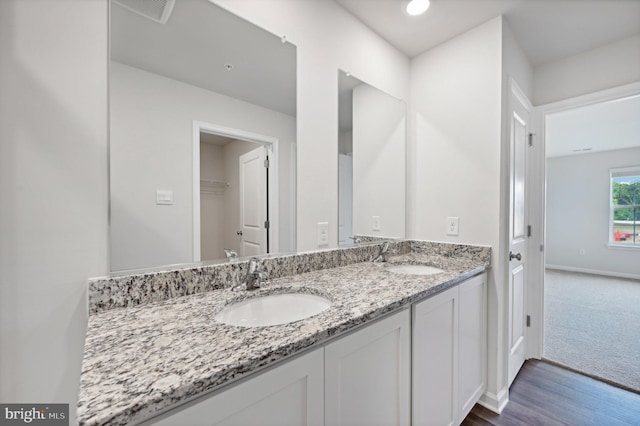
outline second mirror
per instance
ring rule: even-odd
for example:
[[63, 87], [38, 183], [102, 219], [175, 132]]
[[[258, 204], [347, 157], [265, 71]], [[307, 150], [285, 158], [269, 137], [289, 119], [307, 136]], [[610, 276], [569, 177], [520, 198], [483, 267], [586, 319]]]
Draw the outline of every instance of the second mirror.
[[339, 70], [339, 177], [339, 245], [345, 245], [374, 238], [405, 238], [406, 128], [406, 106], [403, 102], [360, 80]]

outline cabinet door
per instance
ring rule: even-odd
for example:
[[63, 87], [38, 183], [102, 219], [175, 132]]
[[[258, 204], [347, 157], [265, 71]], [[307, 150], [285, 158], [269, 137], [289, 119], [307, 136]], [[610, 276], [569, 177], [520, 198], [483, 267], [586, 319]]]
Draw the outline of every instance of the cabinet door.
[[149, 423], [160, 425], [240, 425], [244, 426], [255, 425], [291, 426], [308, 425], [324, 426], [323, 361], [323, 349], [320, 348], [258, 375], [209, 397], [204, 397], [189, 404], [176, 413], [170, 412], [161, 419]]
[[463, 420], [486, 389], [486, 326], [487, 322], [486, 315], [486, 275], [484, 274], [465, 281], [459, 287], [459, 404], [459, 419]]
[[405, 310], [386, 319], [379, 321], [325, 346], [325, 420], [327, 425], [335, 426], [346, 425], [381, 426], [410, 425], [410, 332], [409, 311]]
[[457, 286], [413, 306], [413, 329], [412, 349], [413, 353], [412, 410], [412, 420], [413, 424], [422, 426], [427, 425], [439, 426], [456, 424], [458, 418], [457, 411], [457, 385], [458, 306], [457, 300], [458, 290]]

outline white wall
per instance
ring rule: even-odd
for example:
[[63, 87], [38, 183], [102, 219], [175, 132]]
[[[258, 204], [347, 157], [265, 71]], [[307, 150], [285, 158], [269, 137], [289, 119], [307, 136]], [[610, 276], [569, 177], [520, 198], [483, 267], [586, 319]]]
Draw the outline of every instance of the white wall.
[[[111, 61], [111, 142], [110, 146], [111, 178], [111, 270], [123, 270], [187, 262], [192, 262], [193, 233], [192, 196], [192, 124], [194, 120], [279, 138], [281, 241], [289, 241], [292, 223], [290, 219], [290, 145], [295, 142], [295, 118], [193, 86]], [[155, 205], [155, 193], [157, 189], [173, 190], [174, 205]]]
[[[353, 89], [353, 128], [352, 132], [353, 154], [353, 233], [359, 235], [401, 238], [405, 237], [406, 139], [406, 108], [404, 103], [367, 84], [360, 84]], [[373, 230], [373, 216], [379, 216], [379, 229]]]
[[[640, 278], [640, 250], [612, 248], [606, 247], [609, 240], [609, 229], [610, 169], [640, 165], [640, 148], [633, 148], [604, 152], [548, 158], [547, 165], [546, 265], [551, 267], [607, 274], [618, 274]], [[586, 255], [579, 255], [580, 249], [585, 249]]]
[[329, 222], [330, 247], [337, 247], [338, 233], [338, 74], [337, 69], [349, 70], [352, 75], [400, 99], [408, 99], [409, 60], [333, 1], [265, 0], [212, 0], [213, 2], [278, 35], [283, 35], [297, 46], [297, 150], [298, 155], [297, 206], [297, 249], [301, 251], [315, 249], [317, 245], [316, 230], [318, 222]]
[[601, 47], [548, 64], [536, 67], [534, 71], [534, 80], [533, 101], [534, 105], [540, 105], [619, 86], [640, 80], [640, 34]]
[[[418, 56], [412, 60], [411, 87], [411, 107], [413, 138], [415, 149], [414, 163], [415, 177], [412, 237], [431, 240], [464, 243], [498, 245], [500, 194], [501, 58], [501, 18], [490, 21]], [[460, 220], [459, 237], [446, 236], [445, 224], [447, 216], [457, 216]]]
[[86, 326], [86, 279], [91, 276], [103, 275], [108, 272], [107, 101], [107, 2], [79, 0], [1, 0], [0, 5], [0, 190], [2, 197], [0, 205], [0, 402], [69, 402], [73, 425]]

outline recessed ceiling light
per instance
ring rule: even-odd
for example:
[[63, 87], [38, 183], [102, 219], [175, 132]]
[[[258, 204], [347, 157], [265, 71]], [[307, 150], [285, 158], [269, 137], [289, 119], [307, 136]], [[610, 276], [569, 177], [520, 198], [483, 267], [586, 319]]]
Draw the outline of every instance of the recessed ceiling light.
[[409, 1], [404, 1], [402, 5], [404, 10], [407, 14], [411, 16], [415, 16], [420, 15], [426, 12], [430, 5], [429, 0], [411, 0]]
[[224, 65], [224, 66], [227, 71], [231, 71], [234, 67], [232, 64], [228, 63]]

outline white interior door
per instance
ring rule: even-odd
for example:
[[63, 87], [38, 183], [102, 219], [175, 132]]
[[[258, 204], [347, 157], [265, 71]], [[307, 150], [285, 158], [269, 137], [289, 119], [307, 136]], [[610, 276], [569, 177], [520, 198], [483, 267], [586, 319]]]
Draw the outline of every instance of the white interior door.
[[267, 170], [265, 166], [266, 154], [266, 148], [262, 146], [239, 157], [239, 195], [240, 227], [239, 234], [241, 238], [241, 256], [253, 256], [267, 253], [267, 238], [268, 230], [265, 225], [268, 219], [267, 196]]
[[526, 338], [527, 334], [526, 313], [526, 262], [527, 258], [526, 245], [527, 232], [526, 217], [526, 165], [529, 128], [529, 114], [528, 101], [513, 84], [510, 99], [510, 212], [509, 235], [509, 256], [508, 260], [509, 278], [509, 383], [510, 386], [526, 359]]

